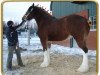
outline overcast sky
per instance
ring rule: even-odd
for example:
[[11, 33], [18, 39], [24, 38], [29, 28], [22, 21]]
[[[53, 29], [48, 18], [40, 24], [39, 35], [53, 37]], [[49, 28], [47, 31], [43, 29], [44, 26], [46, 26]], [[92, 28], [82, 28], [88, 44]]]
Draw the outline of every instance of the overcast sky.
[[[11, 20], [20, 22], [22, 17], [25, 13], [29, 7], [30, 6], [34, 3], [32, 2], [6, 2], [5, 4], [4, 2], [3, 9], [3, 20], [6, 21]], [[43, 8], [47, 8], [45, 9], [50, 10], [50, 2], [34, 2], [35, 5], [39, 4], [40, 5], [45, 7]]]

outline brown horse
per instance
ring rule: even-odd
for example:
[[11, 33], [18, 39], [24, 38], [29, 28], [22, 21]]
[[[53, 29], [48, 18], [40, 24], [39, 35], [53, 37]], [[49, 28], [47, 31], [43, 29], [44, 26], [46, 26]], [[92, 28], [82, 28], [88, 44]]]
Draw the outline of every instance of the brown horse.
[[88, 58], [86, 53], [88, 52], [88, 48], [86, 46], [86, 39], [88, 35], [90, 28], [89, 24], [88, 23], [87, 19], [84, 18], [78, 15], [73, 14], [73, 15], [66, 16], [62, 18], [58, 19], [49, 14], [49, 13], [42, 8], [35, 6], [34, 7], [34, 2], [33, 5], [29, 7], [29, 8], [24, 16], [23, 16], [22, 20], [24, 21], [28, 20], [28, 21], [33, 19], [33, 17], [36, 21], [38, 26], [38, 35], [40, 39], [41, 43], [43, 47], [44, 55], [44, 60], [42, 64], [40, 65], [43, 67], [47, 67], [50, 63], [50, 59], [48, 47], [48, 41], [60, 41], [64, 40], [70, 35], [72, 35], [76, 41], [78, 45], [83, 51], [83, 61], [81, 65], [78, 70], [78, 71], [82, 72], [86, 72], [89, 68], [88, 63]]

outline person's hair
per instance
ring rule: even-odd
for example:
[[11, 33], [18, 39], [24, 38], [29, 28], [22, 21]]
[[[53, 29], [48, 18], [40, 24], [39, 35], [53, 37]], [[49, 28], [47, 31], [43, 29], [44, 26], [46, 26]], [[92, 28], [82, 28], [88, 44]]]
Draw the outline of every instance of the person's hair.
[[9, 26], [13, 25], [13, 21], [8, 21], [7, 24]]

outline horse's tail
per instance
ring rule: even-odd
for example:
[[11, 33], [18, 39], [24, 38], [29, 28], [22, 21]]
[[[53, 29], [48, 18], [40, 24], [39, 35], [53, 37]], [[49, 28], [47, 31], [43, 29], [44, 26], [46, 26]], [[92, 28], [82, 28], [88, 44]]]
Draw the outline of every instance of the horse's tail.
[[91, 27], [92, 23], [89, 19], [88, 21], [89, 27], [90, 25]]
[[87, 20], [86, 29], [85, 27], [86, 32], [85, 36], [87, 36], [89, 34], [90, 28], [92, 24], [93, 23], [89, 20]]
[[88, 35], [90, 31], [90, 27], [92, 24], [93, 23], [89, 20], [87, 20], [87, 22], [84, 30], [85, 30], [84, 36], [84, 40], [86, 40]]

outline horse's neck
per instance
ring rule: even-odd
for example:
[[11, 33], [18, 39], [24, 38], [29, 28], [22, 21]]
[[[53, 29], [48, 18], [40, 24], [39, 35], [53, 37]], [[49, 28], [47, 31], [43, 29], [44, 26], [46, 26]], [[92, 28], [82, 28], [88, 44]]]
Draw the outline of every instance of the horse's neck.
[[46, 14], [47, 15], [43, 14], [45, 15], [37, 13], [37, 16], [36, 14], [35, 19], [38, 25], [40, 25], [40, 24], [45, 22], [45, 23], [49, 21], [49, 22], [55, 20], [56, 18], [50, 15]]

